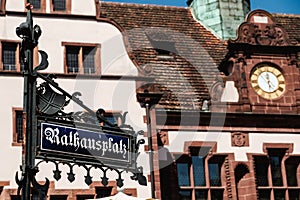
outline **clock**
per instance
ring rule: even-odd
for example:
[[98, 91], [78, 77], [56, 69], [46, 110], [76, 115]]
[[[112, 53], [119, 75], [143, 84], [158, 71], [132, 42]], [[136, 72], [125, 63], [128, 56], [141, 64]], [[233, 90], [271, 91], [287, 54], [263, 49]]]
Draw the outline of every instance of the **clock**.
[[265, 64], [255, 67], [251, 74], [250, 81], [251, 81], [251, 85], [255, 92], [260, 96], [266, 99], [276, 99], [280, 97], [284, 94], [286, 88], [285, 85], [285, 79], [283, 75], [280, 70], [270, 65]]

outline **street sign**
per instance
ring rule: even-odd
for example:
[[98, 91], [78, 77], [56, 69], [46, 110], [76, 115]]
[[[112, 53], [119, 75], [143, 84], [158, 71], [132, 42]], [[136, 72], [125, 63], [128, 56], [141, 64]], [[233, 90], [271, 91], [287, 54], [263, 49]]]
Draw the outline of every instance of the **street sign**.
[[98, 165], [103, 164], [110, 167], [117, 167], [123, 169], [129, 169], [134, 168], [134, 164], [132, 161], [133, 146], [135, 139], [132, 134], [127, 131], [122, 130], [118, 128], [112, 128], [88, 125], [79, 123], [67, 123], [64, 121], [52, 121], [38, 120], [38, 133], [39, 137], [37, 153], [37, 158], [54, 158], [57, 160], [61, 160], [74, 161]]

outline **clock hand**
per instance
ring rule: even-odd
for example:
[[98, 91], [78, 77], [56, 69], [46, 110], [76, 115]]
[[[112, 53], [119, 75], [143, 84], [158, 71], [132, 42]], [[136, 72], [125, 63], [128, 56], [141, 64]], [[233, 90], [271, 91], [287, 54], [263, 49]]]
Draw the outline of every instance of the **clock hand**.
[[270, 74], [266, 73], [266, 77], [267, 83], [269, 87], [270, 91], [272, 88], [269, 75]]
[[266, 78], [264, 75], [261, 75], [262, 79], [266, 82], [264, 83], [267, 83], [269, 87], [269, 89], [271, 89], [270, 82], [268, 75], [269, 74], [266, 74]]
[[275, 89], [276, 87], [273, 82], [272, 82], [268, 73], [267, 72], [266, 77], [268, 82], [269, 88], [270, 89]]

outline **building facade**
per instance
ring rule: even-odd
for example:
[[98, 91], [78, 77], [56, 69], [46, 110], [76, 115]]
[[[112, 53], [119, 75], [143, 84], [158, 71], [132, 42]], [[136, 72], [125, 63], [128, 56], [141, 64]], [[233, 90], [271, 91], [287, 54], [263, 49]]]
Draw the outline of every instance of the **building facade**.
[[[130, 174], [124, 176], [124, 192], [130, 195], [147, 198], [154, 192], [156, 199], [279, 199], [296, 200], [300, 198], [300, 163], [299, 89], [300, 85], [299, 62], [300, 47], [299, 43], [300, 15], [271, 14], [263, 10], [250, 11], [249, 0], [228, 1], [188, 1], [189, 8], [132, 4], [106, 3], [96, 0], [82, 2], [74, 0], [41, 0], [29, 2], [33, 5], [34, 23], [41, 25], [42, 33], [35, 53], [34, 66], [38, 65], [40, 58], [37, 50], [43, 50], [48, 53], [49, 66], [45, 74], [55, 73], [60, 86], [71, 93], [78, 92], [82, 93], [81, 100], [93, 110], [101, 108], [106, 109], [106, 118], [118, 124], [118, 116], [128, 111], [127, 122], [136, 130], [144, 130], [145, 134], [141, 138], [152, 138], [152, 148], [147, 142], [142, 148], [138, 162], [143, 168], [148, 181], [148, 186], [141, 186], [130, 178]], [[15, 181], [15, 175], [22, 163], [22, 129], [23, 87], [22, 64], [19, 58], [20, 40], [15, 33], [15, 29], [25, 20], [25, 4], [30, 1], [2, 0], [0, 22], [1, 59], [0, 74], [1, 90], [4, 97], [1, 101], [2, 135], [0, 157], [5, 163], [0, 173], [1, 199], [17, 199], [17, 185]], [[63, 168], [62, 179], [56, 182], [52, 177], [53, 166], [45, 164], [39, 166], [38, 180], [43, 182], [47, 176], [51, 182], [47, 199], [83, 199], [107, 196], [116, 193], [116, 175], [112, 174], [108, 187], [101, 185], [101, 174], [92, 170], [93, 183], [88, 187], [84, 182], [84, 171], [76, 167], [76, 180], [70, 184], [67, 179], [68, 168]], [[148, 117], [137, 96], [141, 93], [160, 93], [162, 97], [156, 106], [151, 108]], [[69, 112], [80, 110], [78, 106], [72, 103], [65, 108]], [[147, 134], [147, 120], [150, 115], [150, 129]], [[149, 151], [153, 150], [153, 159], [149, 159]], [[235, 2], [234, 12], [230, 9]], [[203, 16], [203, 10], [210, 11]], [[153, 164], [153, 177], [150, 171]], [[236, 21], [229, 21], [230, 17]]]

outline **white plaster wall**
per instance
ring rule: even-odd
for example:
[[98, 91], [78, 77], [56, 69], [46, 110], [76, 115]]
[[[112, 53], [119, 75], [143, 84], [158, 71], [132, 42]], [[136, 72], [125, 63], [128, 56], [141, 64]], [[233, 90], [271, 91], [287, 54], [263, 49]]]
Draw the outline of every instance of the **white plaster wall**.
[[[49, 67], [45, 72], [63, 73], [64, 57], [64, 48], [61, 42], [96, 43], [101, 45], [101, 75], [119, 75], [134, 76], [138, 74], [137, 69], [128, 56], [124, 43], [122, 35], [118, 29], [112, 25], [108, 23], [75, 19], [51, 19], [43, 17], [34, 17], [34, 24], [38, 24], [42, 30], [42, 34], [39, 40], [39, 50], [45, 51], [48, 55]], [[24, 17], [9, 16], [5, 18], [0, 17], [0, 39], [15, 40], [21, 41], [15, 33], [16, 27], [26, 20]]]
[[179, 131], [169, 131], [169, 145], [165, 147], [171, 152], [184, 152], [184, 142], [189, 141], [213, 142], [217, 142], [217, 153], [234, 153], [236, 161], [248, 161], [247, 153], [263, 153], [263, 143], [294, 143], [294, 149], [293, 154], [300, 154], [300, 145], [295, 141], [300, 141], [300, 134], [274, 133], [249, 133], [249, 147], [231, 147], [231, 133], [227, 132], [203, 132], [183, 131], [177, 132]]
[[[89, 15], [94, 16], [96, 15], [95, 0], [72, 0], [71, 5], [71, 14], [82, 15]], [[24, 11], [25, 9], [25, 0], [7, 0], [6, 3], [6, 10], [11, 11]], [[46, 0], [46, 12], [49, 13], [50, 13], [50, 0]]]
[[6, 3], [6, 10], [9, 11], [24, 11], [25, 9], [25, 1], [21, 0], [7, 0]]
[[72, 14], [83, 15], [87, 15], [96, 16], [96, 11], [95, 0], [72, 0], [72, 4], [71, 11]]
[[2, 163], [0, 173], [0, 181], [7, 181], [14, 182], [15, 173], [21, 168], [18, 167], [22, 164], [21, 157], [21, 147], [12, 146], [13, 138], [13, 126], [12, 107], [23, 107], [23, 101], [22, 97], [23, 95], [20, 90], [23, 86], [23, 80], [19, 78], [11, 77], [0, 77], [0, 89], [1, 93], [0, 108], [0, 127], [1, 125], [0, 134], [0, 158]]
[[[101, 75], [137, 75], [137, 69], [129, 58], [125, 48], [122, 36], [119, 30], [111, 24], [100, 22], [80, 20], [64, 19], [50, 20], [46, 18], [35, 18], [35, 23], [39, 24], [43, 31], [39, 41], [39, 49], [46, 51], [48, 53], [50, 66], [48, 70], [63, 73], [63, 53], [64, 49], [61, 42], [97, 43], [101, 45]], [[57, 53], [59, 49], [61, 53]]]
[[[71, 94], [75, 92], [80, 92], [82, 95], [78, 98], [83, 101], [85, 105], [94, 110], [97, 110], [98, 108], [102, 108], [106, 110], [119, 111], [123, 112], [128, 111], [127, 119], [126, 122], [132, 126], [137, 130], [144, 129], [144, 125], [142, 116], [146, 113], [145, 112], [136, 101], [136, 96], [135, 81], [116, 80], [118, 81], [100, 80], [91, 80], [81, 79], [77, 79], [57, 79], [56, 82], [65, 90]], [[65, 109], [66, 112], [76, 111], [83, 110], [81, 107], [74, 103], [70, 103]]]

